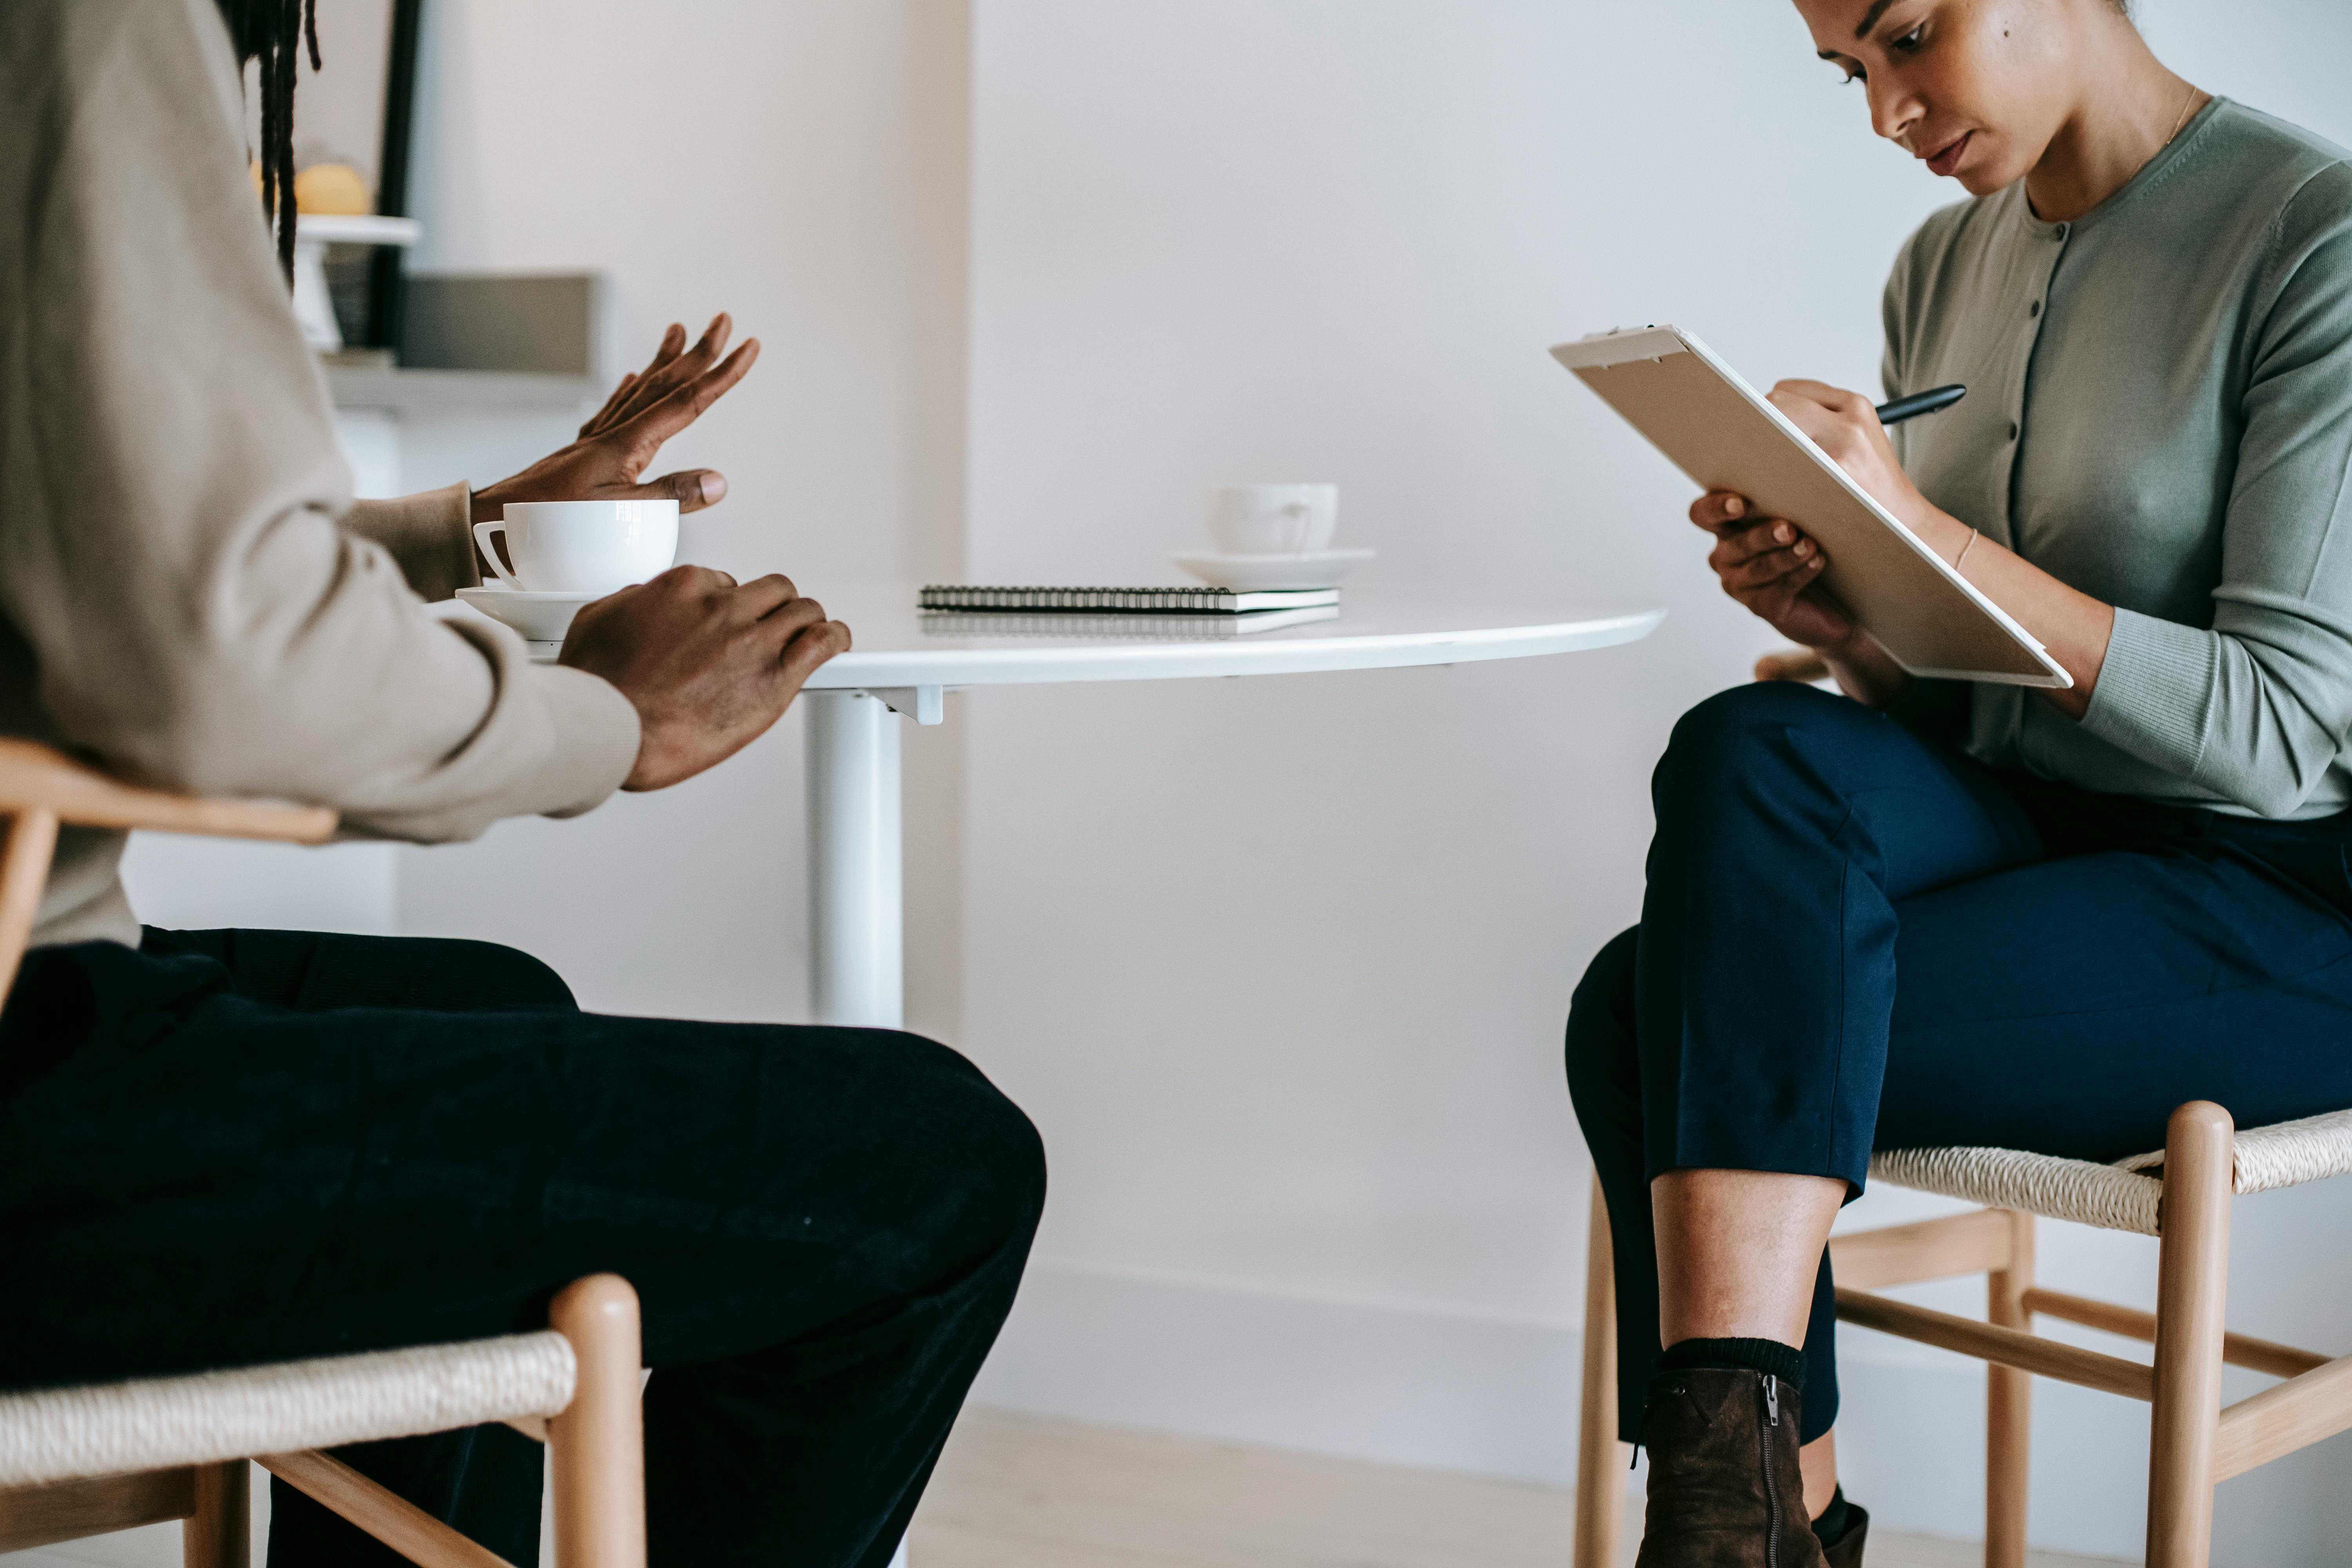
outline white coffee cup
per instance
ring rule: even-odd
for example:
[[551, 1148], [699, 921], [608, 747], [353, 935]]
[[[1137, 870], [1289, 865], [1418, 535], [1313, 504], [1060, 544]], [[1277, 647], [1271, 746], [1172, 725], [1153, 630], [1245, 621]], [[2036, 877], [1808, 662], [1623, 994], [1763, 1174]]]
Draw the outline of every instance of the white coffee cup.
[[1270, 484], [1220, 487], [1208, 491], [1205, 517], [1207, 529], [1217, 550], [1227, 554], [1291, 554], [1322, 551], [1329, 546], [1336, 525], [1338, 487], [1333, 484]]
[[[672, 500], [510, 502], [504, 508], [503, 520], [475, 524], [475, 537], [500, 581], [520, 591], [608, 593], [651, 578], [674, 564], [677, 546], [678, 503]], [[503, 534], [507, 553], [504, 561], [491, 541]]]

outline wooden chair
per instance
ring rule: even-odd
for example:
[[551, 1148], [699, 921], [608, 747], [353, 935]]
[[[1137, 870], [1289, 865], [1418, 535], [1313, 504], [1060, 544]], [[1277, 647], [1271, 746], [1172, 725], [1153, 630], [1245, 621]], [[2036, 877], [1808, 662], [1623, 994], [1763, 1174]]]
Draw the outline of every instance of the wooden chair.
[[[499, 1557], [320, 1450], [341, 1445], [504, 1422], [549, 1445], [552, 1473], [556, 1561], [563, 1568], [642, 1568], [646, 1561], [637, 1298], [625, 1280], [602, 1274], [576, 1281], [554, 1299], [549, 1330], [480, 1341], [155, 1379], [0, 1394], [0, 1552], [182, 1519], [187, 1568], [245, 1568], [249, 1559], [246, 1461], [250, 1458], [427, 1568], [508, 1568]], [[198, 800], [128, 787], [43, 746], [0, 739], [0, 994], [14, 978], [36, 917], [60, 824], [318, 843], [335, 831], [333, 812], [268, 802]]]
[[[2031, 1376], [2046, 1376], [2153, 1403], [2146, 1564], [2150, 1568], [2206, 1568], [2215, 1485], [2352, 1426], [2352, 1355], [2336, 1359], [2225, 1331], [2223, 1317], [2231, 1199], [2352, 1172], [2352, 1110], [2238, 1132], [2222, 1107], [2192, 1101], [2173, 1113], [2165, 1151], [2105, 1165], [2006, 1150], [1954, 1148], [1887, 1152], [1872, 1160], [1871, 1180], [1987, 1205], [1969, 1213], [1833, 1238], [1831, 1247], [1839, 1320], [1972, 1356], [1989, 1363], [1986, 1568], [2024, 1568]], [[1609, 1225], [1596, 1183], [1592, 1198], [1580, 1461], [1576, 1568], [1616, 1568], [1626, 1452], [1615, 1437], [1615, 1325]], [[2159, 1284], [2157, 1313], [2038, 1288], [2032, 1281], [2036, 1215], [2159, 1238]], [[1980, 1322], [1873, 1295], [1876, 1289], [1979, 1273], [1989, 1278], [1989, 1315]], [[2039, 1337], [2030, 1331], [2036, 1313], [2154, 1344], [2153, 1366]], [[2226, 1363], [2287, 1380], [2224, 1409], [2220, 1404], [2221, 1369]]]

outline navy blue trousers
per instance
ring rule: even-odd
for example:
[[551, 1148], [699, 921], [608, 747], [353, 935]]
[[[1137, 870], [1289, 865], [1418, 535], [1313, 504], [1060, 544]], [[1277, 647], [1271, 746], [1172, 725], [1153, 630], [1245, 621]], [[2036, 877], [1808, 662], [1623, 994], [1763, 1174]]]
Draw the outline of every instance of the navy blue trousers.
[[[609, 1268], [632, 1280], [643, 1302], [647, 1524], [653, 1568], [882, 1568], [905, 1529], [970, 1384], [1011, 1307], [1045, 1198], [1043, 1151], [1029, 1121], [955, 1052], [914, 1036], [884, 1031], [700, 1023], [583, 1014], [557, 975], [526, 954], [478, 942], [243, 931], [150, 933], [142, 951], [101, 942], [35, 951], [0, 1012], [0, 1226], [15, 1286], [0, 1292], [0, 1388], [131, 1377], [505, 1334], [544, 1326], [549, 1296], [574, 1278]], [[512, 1563], [537, 1563], [542, 1451], [509, 1428], [490, 1427], [341, 1448], [341, 1458]], [[280, 1482], [275, 1484], [268, 1568], [404, 1568], [406, 1561]]]
[[[1841, 1178], [1859, 1195], [1873, 1149], [1990, 1144], [2104, 1162], [2162, 1146], [2170, 1110], [2196, 1098], [2219, 1101], [2249, 1126], [2352, 1106], [2352, 815], [2310, 823], [2268, 822], [2102, 795], [1987, 768], [1863, 705], [1809, 687], [1767, 682], [1718, 694], [1681, 719], [1653, 782], [1656, 822], [1641, 923], [1604, 946], [1576, 990], [1567, 1033], [1568, 1082], [1613, 1226], [1619, 1323], [1620, 1434], [1632, 1440], [1658, 1346], [1658, 1279], [1647, 1184], [1674, 1168], [1743, 1169]], [[1804, 1440], [1827, 1431], [1837, 1413], [1830, 1267], [1822, 1260], [1805, 1344]]]

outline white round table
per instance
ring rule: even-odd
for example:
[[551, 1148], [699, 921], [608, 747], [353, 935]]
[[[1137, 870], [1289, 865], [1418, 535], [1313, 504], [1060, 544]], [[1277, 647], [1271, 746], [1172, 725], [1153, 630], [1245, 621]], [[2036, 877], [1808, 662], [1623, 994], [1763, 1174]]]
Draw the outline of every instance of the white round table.
[[[819, 595], [828, 614], [850, 626], [856, 646], [815, 672], [798, 702], [807, 712], [813, 1011], [817, 1024], [895, 1029], [903, 1026], [903, 881], [899, 715], [923, 725], [943, 722], [946, 694], [979, 686], [1267, 675], [1449, 664], [1570, 653], [1642, 639], [1664, 619], [1664, 609], [1624, 605], [1346, 593], [1339, 618], [1257, 631], [1230, 632], [1111, 617], [927, 616], [917, 611], [918, 588], [908, 584], [877, 590], [835, 589]], [[551, 661], [561, 645], [533, 643], [535, 657]], [[892, 1568], [906, 1568], [903, 1542]]]
[[1561, 654], [1628, 643], [1646, 636], [1663, 619], [1663, 609], [1598, 602], [1513, 603], [1509, 600], [1346, 592], [1340, 618], [1255, 632], [1181, 635], [1182, 627], [1111, 623], [1101, 631], [1071, 629], [1066, 616], [1047, 629], [1027, 616], [920, 616], [914, 585], [820, 595], [829, 615], [850, 625], [856, 646], [816, 672], [799, 702], [807, 710], [813, 1005], [818, 1024], [898, 1028], [904, 1021], [899, 715], [923, 725], [943, 721], [945, 694], [979, 686], [1262, 675], [1436, 665]]

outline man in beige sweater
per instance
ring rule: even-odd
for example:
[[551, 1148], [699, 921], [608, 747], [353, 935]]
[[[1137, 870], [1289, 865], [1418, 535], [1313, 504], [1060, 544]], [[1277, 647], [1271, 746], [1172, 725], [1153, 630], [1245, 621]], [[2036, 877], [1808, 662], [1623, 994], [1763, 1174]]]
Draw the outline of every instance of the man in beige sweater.
[[[0, 1215], [15, 1287], [0, 1295], [0, 1386], [89, 1380], [484, 1335], [531, 1327], [562, 1282], [604, 1268], [629, 1277], [645, 1299], [650, 1525], [655, 1559], [877, 1565], [887, 1560], [1016, 1285], [1043, 1198], [1043, 1162], [1027, 1121], [953, 1052], [905, 1035], [594, 1017], [533, 959], [482, 944], [141, 929], [116, 880], [121, 836], [80, 831], [61, 844], [32, 952], [0, 1017]], [[690, 349], [677, 332], [566, 450], [491, 489], [358, 503], [247, 179], [238, 52], [265, 7], [216, 0], [11, 0], [0, 42], [0, 732], [59, 744], [129, 779], [197, 794], [271, 795], [332, 805], [352, 833], [430, 842], [469, 837], [504, 816], [586, 812], [617, 788], [663, 788], [720, 761], [764, 731], [849, 634], [780, 575], [746, 584], [686, 566], [583, 610], [558, 665], [539, 667], [504, 627], [430, 617], [424, 604], [480, 581], [469, 522], [509, 500], [631, 493], [658, 447], [749, 369], [756, 343], [723, 360], [725, 320]], [[536, 1561], [538, 1457], [527, 1439], [492, 1429], [355, 1450], [352, 1460], [518, 1563]], [[392, 1559], [330, 1515], [280, 1488], [271, 1552], [277, 1568]], [[724, 487], [700, 472], [654, 482], [696, 505]]]

